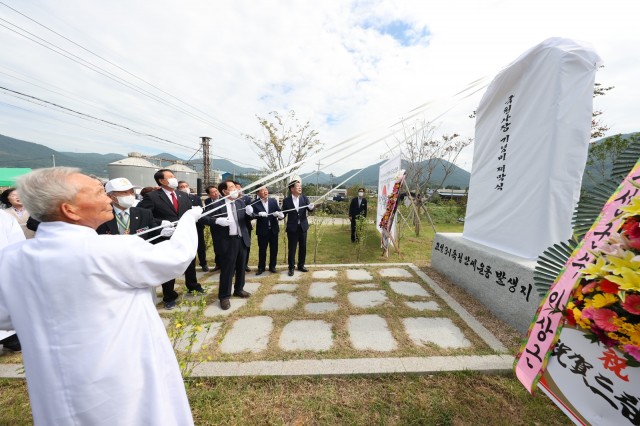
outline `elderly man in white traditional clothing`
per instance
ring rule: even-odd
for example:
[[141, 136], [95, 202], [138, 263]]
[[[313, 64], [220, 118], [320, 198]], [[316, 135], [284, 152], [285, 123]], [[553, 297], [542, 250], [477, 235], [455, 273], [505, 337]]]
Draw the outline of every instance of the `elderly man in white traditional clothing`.
[[0, 329], [15, 328], [21, 339], [24, 365], [35, 425], [192, 425], [193, 421], [178, 363], [163, 324], [153, 303], [149, 288], [181, 274], [195, 257], [197, 246], [196, 222], [203, 209], [195, 208], [182, 216], [171, 239], [155, 245], [133, 235], [98, 235], [94, 229], [113, 217], [111, 202], [100, 183], [72, 168], [37, 169], [19, 179], [17, 183], [24, 205], [41, 223], [35, 238], [8, 246], [0, 252], [0, 267], [4, 274], [0, 286]]
[[[25, 236], [20, 225], [14, 217], [0, 209], [0, 249], [12, 243], [23, 241], [25, 240]], [[4, 330], [0, 329], [0, 345], [6, 350], [17, 352], [21, 350], [20, 342], [14, 330]]]

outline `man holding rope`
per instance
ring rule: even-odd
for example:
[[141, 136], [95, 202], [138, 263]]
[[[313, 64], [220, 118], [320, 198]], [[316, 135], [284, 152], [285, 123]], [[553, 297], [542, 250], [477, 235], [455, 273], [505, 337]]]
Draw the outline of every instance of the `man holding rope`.
[[34, 239], [9, 245], [0, 252], [0, 267], [5, 272], [0, 287], [0, 329], [15, 328], [21, 339], [24, 365], [35, 425], [54, 424], [192, 425], [193, 421], [178, 363], [163, 324], [153, 303], [149, 288], [180, 274], [195, 257], [197, 246], [195, 223], [202, 211], [198, 206], [183, 214], [171, 239], [153, 245], [133, 235], [98, 235], [94, 229], [114, 216], [111, 201], [100, 182], [80, 173], [78, 169], [61, 167], [36, 170], [19, 178], [17, 185], [25, 206], [41, 223]]
[[288, 242], [288, 276], [294, 275], [296, 249], [298, 248], [298, 256], [297, 269], [302, 272], [309, 272], [305, 266], [307, 231], [309, 227], [307, 216], [307, 211], [313, 211], [315, 205], [309, 202], [308, 198], [302, 194], [301, 177], [293, 175], [290, 179], [288, 186], [291, 194], [283, 200], [282, 209], [287, 218], [286, 227]]

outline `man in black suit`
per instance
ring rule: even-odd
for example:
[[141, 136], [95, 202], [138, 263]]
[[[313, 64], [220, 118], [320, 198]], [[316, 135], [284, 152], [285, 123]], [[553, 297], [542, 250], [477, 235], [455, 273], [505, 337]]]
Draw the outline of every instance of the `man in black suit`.
[[[158, 224], [149, 210], [138, 208], [134, 206], [135, 201], [134, 187], [128, 179], [124, 178], [116, 178], [107, 182], [105, 186], [105, 191], [112, 201], [114, 218], [100, 225], [95, 231], [99, 234], [110, 234], [114, 235], [123, 234], [135, 234], [157, 226]], [[147, 233], [139, 236], [147, 241], [154, 233]]]
[[[171, 170], [165, 169], [160, 169], [154, 174], [154, 178], [160, 189], [154, 190], [145, 194], [143, 200], [139, 203], [137, 207], [150, 210], [156, 220], [159, 221], [165, 220], [171, 222], [177, 221], [184, 213], [191, 209], [192, 205], [187, 195], [182, 192], [174, 190], [178, 187], [178, 181], [173, 174]], [[185, 271], [185, 278], [186, 286], [189, 292], [205, 294], [205, 292], [201, 285], [197, 282], [195, 263], [195, 257]], [[174, 291], [175, 282], [175, 278], [163, 284], [163, 299], [166, 309], [172, 309], [176, 307], [176, 300], [179, 295]], [[168, 233], [171, 228], [166, 228], [162, 230], [164, 231], [163, 237], [170, 237]], [[159, 242], [165, 239], [161, 238], [154, 241]]]
[[256, 275], [260, 275], [265, 271], [266, 261], [267, 245], [269, 248], [269, 271], [275, 273], [276, 267], [278, 248], [279, 220], [283, 219], [284, 215], [275, 199], [269, 197], [269, 192], [267, 187], [263, 186], [257, 192], [259, 199], [254, 205], [254, 217], [256, 217], [256, 233], [258, 240], [259, 251], [258, 270]]
[[[238, 182], [234, 181], [234, 184], [241, 200], [245, 203], [245, 206], [253, 205], [254, 200], [248, 195], [244, 195], [242, 185]], [[245, 218], [247, 228], [250, 235], [253, 229], [252, 221], [253, 217], [249, 216], [250, 215], [245, 215], [246, 219]], [[245, 272], [250, 272], [250, 268], [248, 264], [250, 252], [250, 245], [246, 252], [246, 257]], [[249, 237], [249, 241], [251, 241], [251, 237]]]
[[214, 237], [217, 241], [217, 245], [221, 259], [221, 268], [218, 297], [220, 301], [220, 305], [223, 310], [229, 310], [233, 276], [235, 275], [235, 284], [233, 288], [233, 295], [242, 298], [247, 298], [251, 295], [244, 290], [245, 279], [246, 251], [250, 244], [250, 235], [246, 223], [245, 214], [252, 215], [253, 211], [252, 206], [247, 207], [241, 199], [233, 181], [225, 180], [218, 185], [219, 193], [226, 197], [211, 204], [211, 209], [216, 209], [213, 215]]
[[[221, 270], [221, 263], [216, 239], [214, 237], [214, 225], [212, 221], [211, 216], [207, 216], [204, 218], [208, 218], [208, 223], [210, 227], [210, 233], [212, 237], [213, 248], [214, 254], [214, 260], [215, 264], [213, 270], [214, 271]], [[216, 186], [209, 186], [205, 189], [208, 196], [204, 203], [204, 212], [211, 210], [212, 204], [216, 201], [220, 199], [220, 194]]]
[[[209, 269], [206, 257], [206, 244], [204, 236], [204, 232], [205, 226], [208, 222], [208, 218], [204, 217], [199, 220], [196, 224], [196, 228], [198, 235], [198, 246], [197, 255], [202, 271], [207, 272], [209, 271]], [[202, 201], [200, 197], [191, 193], [188, 182], [184, 181], [178, 181], [178, 190], [187, 194], [193, 207], [194, 206], [203, 207]]]
[[308, 198], [302, 194], [301, 180], [299, 176], [292, 176], [289, 185], [290, 195], [284, 199], [282, 207], [283, 212], [287, 217], [286, 228], [288, 243], [288, 260], [289, 266], [288, 273], [289, 277], [294, 275], [295, 259], [296, 249], [299, 245], [298, 254], [297, 270], [308, 273], [308, 269], [305, 267], [307, 231], [309, 227], [307, 216], [307, 210], [313, 211], [315, 205], [309, 202]]
[[349, 209], [349, 218], [351, 222], [351, 241], [355, 243], [358, 238], [356, 234], [356, 229], [357, 221], [358, 217], [366, 217], [367, 213], [367, 200], [365, 197], [365, 189], [359, 187], [357, 197], [354, 197], [351, 201]]

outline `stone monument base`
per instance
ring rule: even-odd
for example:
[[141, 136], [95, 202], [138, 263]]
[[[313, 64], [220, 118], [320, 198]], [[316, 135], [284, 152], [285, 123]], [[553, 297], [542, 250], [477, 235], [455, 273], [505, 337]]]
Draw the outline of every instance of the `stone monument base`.
[[437, 233], [433, 243], [431, 263], [432, 267], [447, 277], [456, 285], [466, 290], [494, 313], [498, 318], [511, 325], [524, 335], [527, 331], [542, 299], [538, 294], [533, 284], [533, 273], [537, 262], [507, 253], [464, 239], [461, 233]]

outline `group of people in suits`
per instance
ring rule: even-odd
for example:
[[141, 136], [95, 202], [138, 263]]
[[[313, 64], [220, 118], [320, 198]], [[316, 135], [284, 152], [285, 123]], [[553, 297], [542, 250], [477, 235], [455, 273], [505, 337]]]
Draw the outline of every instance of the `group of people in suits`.
[[[305, 266], [308, 223], [307, 212], [313, 210], [314, 206], [302, 192], [300, 177], [294, 176], [288, 184], [290, 195], [285, 198], [281, 209], [276, 200], [269, 197], [268, 187], [259, 187], [256, 200], [242, 193], [242, 188], [238, 182], [226, 179], [216, 187], [207, 187], [208, 198], [204, 202], [204, 212], [215, 211], [202, 217], [196, 224], [198, 236], [198, 259], [203, 271], [209, 271], [204, 236], [205, 226], [210, 226], [215, 256], [214, 270], [220, 270], [218, 297], [222, 309], [229, 309], [231, 296], [248, 298], [251, 294], [244, 290], [245, 274], [250, 271], [248, 264], [251, 243], [252, 221], [257, 221], [255, 226], [258, 243], [258, 267], [256, 275], [260, 275], [266, 271], [276, 272], [280, 220], [286, 219], [286, 229], [289, 247], [288, 256], [288, 273], [291, 277], [296, 269], [302, 272], [309, 271]], [[146, 193], [142, 201], [135, 206], [134, 186], [127, 178], [112, 179], [105, 185], [105, 191], [112, 201], [114, 218], [96, 228], [99, 234], [137, 234], [152, 228], [162, 226], [159, 236], [153, 237], [153, 244], [170, 239], [174, 229], [171, 225], [193, 206], [203, 207], [201, 198], [190, 193], [188, 182], [178, 181], [169, 169], [161, 169], [153, 176], [159, 188]], [[188, 291], [196, 294], [206, 292], [197, 281], [196, 270], [196, 257], [185, 270], [185, 283]], [[178, 294], [175, 290], [175, 278], [162, 284], [164, 308], [171, 309], [175, 307]], [[142, 233], [141, 238], [149, 239], [154, 233]], [[270, 256], [267, 265], [267, 250]]]

